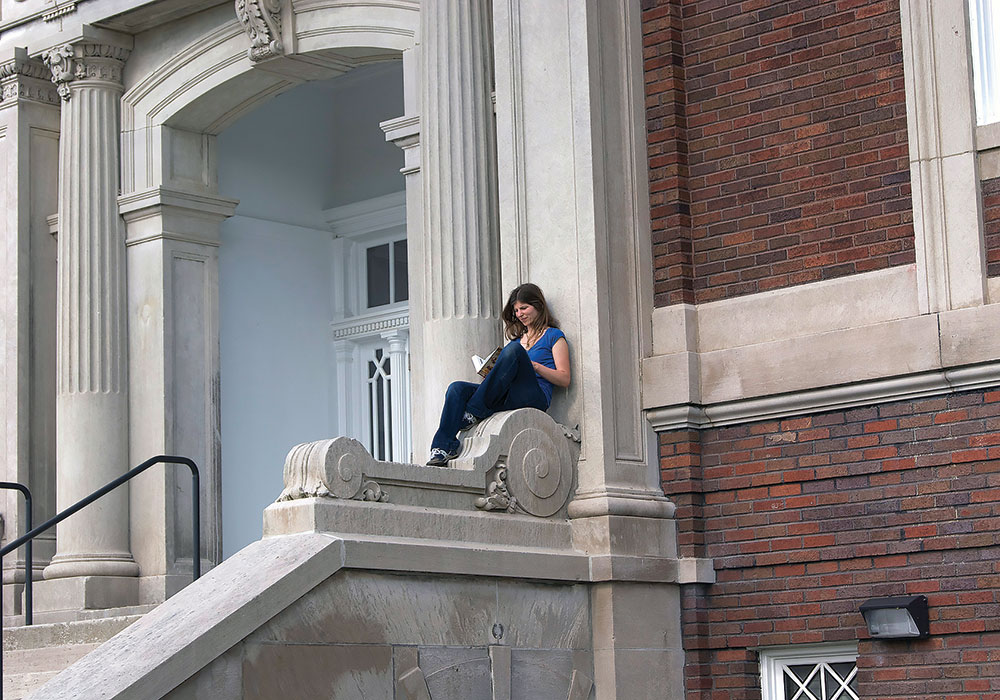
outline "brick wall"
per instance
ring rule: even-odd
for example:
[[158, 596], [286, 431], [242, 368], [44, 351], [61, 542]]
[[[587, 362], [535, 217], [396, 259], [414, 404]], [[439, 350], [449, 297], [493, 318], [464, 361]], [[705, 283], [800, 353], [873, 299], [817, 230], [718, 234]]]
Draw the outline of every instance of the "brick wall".
[[1000, 177], [982, 181], [981, 188], [984, 223], [984, 229], [987, 269], [987, 276], [992, 277], [1000, 276]]
[[643, 0], [643, 23], [656, 305], [709, 301], [914, 262], [898, 0], [787, 0], [783, 1]]
[[[684, 587], [683, 612], [687, 700], [733, 700], [760, 697], [758, 665], [752, 647], [859, 639], [859, 691], [866, 700], [934, 698], [993, 700], [1000, 698], [1000, 391], [974, 392], [723, 428], [660, 434], [663, 489], [676, 501], [680, 544], [683, 555], [713, 557], [717, 571], [716, 584]], [[870, 641], [857, 608], [871, 596], [926, 594], [930, 604], [931, 638], [912, 642]]]

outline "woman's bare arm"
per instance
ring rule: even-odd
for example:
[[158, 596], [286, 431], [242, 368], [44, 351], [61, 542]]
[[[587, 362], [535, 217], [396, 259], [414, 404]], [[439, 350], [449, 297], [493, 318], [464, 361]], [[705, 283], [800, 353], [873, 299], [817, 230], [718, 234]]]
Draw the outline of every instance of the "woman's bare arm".
[[568, 344], [565, 338], [561, 338], [552, 346], [552, 352], [554, 361], [556, 368], [552, 369], [537, 362], [532, 362], [534, 368], [538, 375], [554, 385], [562, 387], [568, 387], [570, 383], [570, 369]]

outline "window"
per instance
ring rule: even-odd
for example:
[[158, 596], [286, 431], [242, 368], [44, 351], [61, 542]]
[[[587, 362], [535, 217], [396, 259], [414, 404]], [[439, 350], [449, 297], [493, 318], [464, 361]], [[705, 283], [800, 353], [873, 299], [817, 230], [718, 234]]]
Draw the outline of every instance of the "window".
[[846, 644], [788, 647], [760, 650], [762, 700], [859, 700], [856, 677], [857, 649], [855, 643]]
[[394, 303], [406, 301], [408, 296], [407, 244], [405, 239], [368, 247], [366, 251], [367, 309]]
[[969, 0], [970, 32], [975, 89], [975, 98], [977, 121], [979, 125], [1000, 121], [1000, 49], [1000, 0]]

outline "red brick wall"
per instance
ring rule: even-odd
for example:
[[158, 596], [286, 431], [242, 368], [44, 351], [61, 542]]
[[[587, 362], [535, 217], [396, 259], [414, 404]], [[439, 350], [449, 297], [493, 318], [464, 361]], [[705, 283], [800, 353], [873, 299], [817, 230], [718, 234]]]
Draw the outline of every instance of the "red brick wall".
[[656, 305], [709, 301], [914, 262], [898, 0], [731, 0], [643, 0], [644, 49]]
[[1000, 177], [981, 182], [984, 223], [985, 247], [986, 251], [987, 273], [989, 277], [1000, 276]]
[[[759, 671], [753, 647], [859, 639], [859, 690], [863, 698], [997, 700], [1000, 696], [1000, 391], [975, 392], [700, 431], [677, 431], [659, 436], [664, 490], [676, 501], [681, 553], [714, 558], [718, 583], [684, 587], [683, 615], [688, 700], [733, 700], [759, 697]], [[871, 596], [927, 594], [930, 606], [931, 638], [912, 642], [870, 641], [857, 608]]]

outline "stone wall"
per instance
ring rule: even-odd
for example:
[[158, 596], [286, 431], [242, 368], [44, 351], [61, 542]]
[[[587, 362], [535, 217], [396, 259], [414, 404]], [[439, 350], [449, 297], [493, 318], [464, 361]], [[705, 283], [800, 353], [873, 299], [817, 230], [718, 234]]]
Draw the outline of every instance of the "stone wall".
[[[859, 640], [859, 692], [863, 698], [994, 698], [1000, 677], [995, 650], [1000, 639], [1000, 391], [983, 390], [699, 431], [674, 431], [659, 435], [664, 490], [676, 502], [679, 545], [683, 556], [714, 557], [718, 583], [711, 586], [686, 586], [682, 600], [688, 700], [759, 698], [760, 674], [754, 647]], [[926, 594], [930, 609], [930, 639], [918, 641], [875, 642], [869, 639], [858, 606], [871, 596]]]
[[899, 7], [897, 2], [847, 2], [792, 0], [777, 3], [647, 0], [643, 4], [647, 119], [656, 305], [710, 301], [911, 263], [914, 257]]

